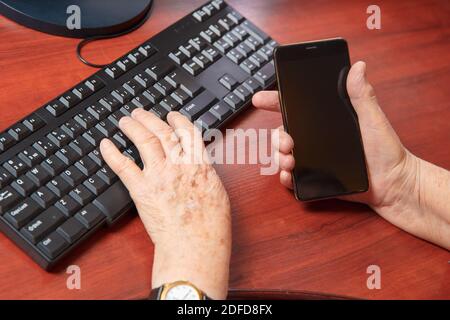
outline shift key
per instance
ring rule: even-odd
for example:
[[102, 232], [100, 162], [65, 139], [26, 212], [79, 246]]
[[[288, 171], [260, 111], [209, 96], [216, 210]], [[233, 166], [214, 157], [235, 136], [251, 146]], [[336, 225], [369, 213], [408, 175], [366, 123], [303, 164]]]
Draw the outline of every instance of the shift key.
[[52, 206], [36, 218], [23, 228], [21, 230], [22, 234], [34, 244], [41, 240], [45, 235], [49, 233], [59, 224], [64, 220], [64, 216], [57, 208]]

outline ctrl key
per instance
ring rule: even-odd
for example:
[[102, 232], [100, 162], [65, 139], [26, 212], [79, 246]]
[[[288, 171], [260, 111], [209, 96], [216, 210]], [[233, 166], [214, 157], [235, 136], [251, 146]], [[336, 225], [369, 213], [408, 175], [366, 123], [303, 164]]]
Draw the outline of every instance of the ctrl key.
[[38, 244], [38, 247], [42, 252], [43, 250], [44, 254], [53, 259], [59, 255], [69, 244], [65, 241], [63, 237], [56, 232], [53, 232], [42, 241]]

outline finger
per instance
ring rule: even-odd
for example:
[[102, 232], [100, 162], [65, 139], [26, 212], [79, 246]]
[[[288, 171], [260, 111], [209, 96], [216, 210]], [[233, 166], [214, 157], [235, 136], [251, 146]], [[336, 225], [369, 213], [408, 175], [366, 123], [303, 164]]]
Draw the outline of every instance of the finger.
[[272, 144], [274, 148], [274, 149], [278, 150], [282, 153], [287, 154], [291, 153], [294, 147], [294, 142], [292, 138], [289, 134], [285, 132], [283, 127], [281, 125], [278, 129], [273, 132], [272, 137]]
[[279, 166], [281, 170], [290, 171], [292, 171], [293, 170], [295, 166], [295, 162], [294, 158], [292, 154], [285, 154], [279, 153]]
[[290, 189], [293, 189], [293, 185], [292, 176], [291, 172], [283, 170], [280, 173], [280, 180], [281, 184]]
[[144, 163], [144, 165], [161, 161], [165, 158], [165, 155], [163, 149], [159, 140], [153, 133], [148, 130], [139, 122], [135, 120], [130, 117], [122, 117], [119, 122], [119, 126], [122, 131], [133, 143], [137, 148]]
[[253, 105], [257, 108], [258, 108], [271, 111], [275, 111], [279, 112], [280, 110], [278, 91], [261, 91], [252, 96], [252, 101]]
[[151, 132], [158, 138], [163, 149], [166, 157], [174, 153], [179, 154], [182, 149], [178, 138], [171, 127], [165, 122], [160, 119], [155, 115], [151, 112], [146, 111], [140, 108], [133, 110], [131, 115], [133, 119], [134, 119], [144, 126], [145, 128]]
[[352, 104], [358, 115], [358, 117], [362, 122], [371, 124], [375, 126], [381, 123], [387, 123], [387, 120], [377, 101], [373, 87], [368, 81], [366, 75], [366, 62], [358, 61], [350, 69], [347, 79], [347, 91]]
[[141, 176], [142, 172], [136, 164], [128, 157], [124, 156], [110, 140], [105, 138], [101, 141], [100, 146], [100, 150], [104, 160], [114, 173], [117, 174], [128, 190], [130, 191], [139, 186], [141, 182]]
[[181, 114], [177, 112], [170, 112], [167, 117], [168, 122], [173, 128], [175, 132], [180, 139], [180, 143], [184, 152], [189, 156], [194, 156], [195, 159], [200, 159], [203, 155], [205, 148], [201, 133], [187, 118]]

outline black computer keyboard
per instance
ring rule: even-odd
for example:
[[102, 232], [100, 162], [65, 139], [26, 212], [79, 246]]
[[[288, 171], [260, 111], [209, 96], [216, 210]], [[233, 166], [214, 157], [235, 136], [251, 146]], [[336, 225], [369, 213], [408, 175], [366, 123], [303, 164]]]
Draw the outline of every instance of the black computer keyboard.
[[219, 0], [207, 3], [85, 80], [35, 111], [0, 134], [0, 229], [43, 268], [48, 269], [75, 247], [102, 226], [113, 224], [133, 206], [129, 193], [101, 157], [98, 146], [103, 137], [109, 137], [125, 155], [140, 163], [138, 151], [118, 128], [118, 120], [136, 108], [148, 109], [162, 119], [172, 110], [180, 111], [204, 131], [222, 126], [249, 105], [253, 94], [274, 84], [275, 74], [272, 56], [277, 43], [224, 2]]

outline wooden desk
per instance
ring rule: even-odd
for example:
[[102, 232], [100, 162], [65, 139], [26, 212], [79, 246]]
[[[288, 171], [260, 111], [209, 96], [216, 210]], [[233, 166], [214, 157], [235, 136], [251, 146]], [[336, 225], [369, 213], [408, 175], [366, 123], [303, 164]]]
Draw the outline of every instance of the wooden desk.
[[[216, 167], [230, 194], [233, 211], [233, 233], [234, 239], [230, 286], [236, 288], [275, 288], [304, 290], [367, 298], [450, 298], [450, 255], [448, 251], [416, 238], [394, 227], [363, 205], [334, 201], [329, 201], [306, 205], [295, 201], [293, 195], [279, 184], [277, 176], [261, 176], [257, 165], [231, 165]], [[363, 58], [368, 64], [369, 76], [376, 89], [380, 102], [406, 147], [419, 156], [450, 170], [450, 40], [450, 4], [446, 1], [379, 1], [382, 13], [382, 30], [370, 31], [366, 27], [368, 1], [230, 0], [230, 4], [282, 43], [341, 36], [348, 40], [353, 62]], [[44, 272], [4, 236], [0, 234], [0, 298], [90, 299], [95, 298], [130, 299], [146, 297], [150, 287], [153, 247], [139, 219], [132, 215], [113, 229], [105, 229], [80, 248], [65, 261], [63, 266], [51, 273]], [[79, 62], [75, 54], [75, 46], [79, 40], [56, 37], [30, 30], [0, 17], [0, 130], [5, 128], [95, 71]], [[94, 43], [85, 48], [85, 55], [91, 60], [103, 63], [111, 61], [185, 15], [204, 1], [157, 0], [151, 19], [140, 29], [124, 37]], [[233, 128], [274, 128], [282, 122], [277, 114], [254, 110], [250, 110], [231, 124]], [[81, 266], [82, 290], [67, 290], [65, 266], [75, 264]], [[372, 264], [380, 265], [382, 273], [382, 290], [368, 290], [366, 268]]]

